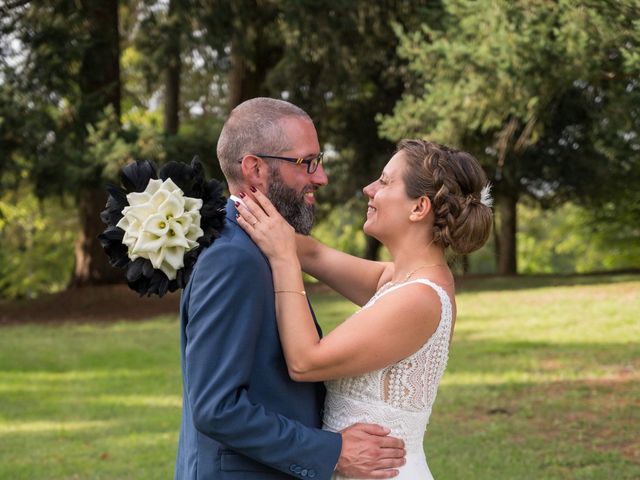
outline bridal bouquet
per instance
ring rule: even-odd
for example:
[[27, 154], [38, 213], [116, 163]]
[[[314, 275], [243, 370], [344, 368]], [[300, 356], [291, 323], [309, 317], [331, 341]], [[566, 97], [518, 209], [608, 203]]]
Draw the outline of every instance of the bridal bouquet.
[[109, 194], [105, 210], [101, 212], [101, 219], [107, 226], [99, 238], [112, 266], [124, 269], [129, 287], [141, 294], [162, 296], [168, 291], [173, 291], [185, 287], [197, 258], [203, 248], [210, 245], [219, 235], [224, 225], [226, 200], [222, 193], [222, 186], [217, 180], [205, 181], [203, 165], [195, 157], [190, 165], [173, 161], [166, 164], [157, 175], [155, 165], [149, 161], [137, 161], [124, 167], [121, 172], [122, 188], [112, 185], [106, 186]]

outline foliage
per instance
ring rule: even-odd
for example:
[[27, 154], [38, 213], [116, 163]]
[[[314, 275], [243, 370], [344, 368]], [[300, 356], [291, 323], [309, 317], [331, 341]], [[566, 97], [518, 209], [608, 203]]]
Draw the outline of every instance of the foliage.
[[[529, 201], [518, 204], [518, 260], [521, 274], [567, 274], [640, 268], [640, 235], [635, 224], [629, 223], [618, 228], [610, 228], [611, 223], [599, 220], [604, 213], [591, 211], [573, 203], [566, 203], [555, 208], [544, 209]], [[352, 200], [342, 207], [329, 209], [312, 233], [315, 238], [332, 247], [356, 255], [362, 255], [365, 247], [365, 236], [362, 230], [363, 218], [361, 214], [363, 207], [360, 200]], [[468, 274], [495, 274], [495, 250], [492, 237], [483, 248], [469, 256]], [[458, 274], [462, 274], [462, 258], [450, 258], [450, 264]], [[619, 212], [609, 212], [612, 219], [619, 216]], [[613, 209], [613, 205], [605, 206], [605, 212]], [[385, 249], [381, 255], [389, 258]]]
[[[58, 194], [63, 191], [74, 192], [89, 181], [99, 184], [102, 179], [113, 179], [114, 168], [135, 158], [157, 160], [160, 164], [167, 156], [185, 158], [188, 162], [195, 153], [210, 159], [221, 121], [199, 115], [183, 135], [162, 139], [161, 117], [151, 108], [152, 98], [162, 86], [155, 79], [160, 78], [164, 62], [163, 49], [155, 48], [167, 31], [156, 2], [133, 1], [122, 5], [123, 53], [121, 58], [124, 86], [122, 117], [118, 117], [112, 105], [101, 111], [84, 111], [79, 86], [82, 81], [80, 63], [92, 39], [86, 29], [86, 12], [67, 0], [57, 0], [46, 5], [37, 3], [24, 6], [5, 7], [0, 46], [8, 61], [1, 63], [0, 99], [5, 100], [0, 105], [0, 150], [10, 162], [21, 160], [39, 195]], [[203, 76], [202, 64], [192, 65]], [[28, 55], [19, 55], [19, 48], [27, 50]], [[199, 82], [198, 87], [210, 88]], [[188, 29], [185, 34], [196, 34]], [[152, 44], [155, 49], [151, 56]]]
[[[408, 61], [407, 89], [391, 115], [380, 116], [382, 133], [387, 137], [419, 136], [456, 145], [475, 154], [483, 164], [495, 184], [499, 208], [511, 208], [523, 194], [546, 206], [557, 205], [569, 199], [585, 204], [606, 200], [620, 206], [627, 202], [628, 178], [640, 179], [640, 111], [637, 50], [640, 45], [639, 13], [640, 2], [633, 0], [623, 2], [537, 1], [443, 1], [444, 14], [442, 24], [413, 30], [397, 27], [400, 40], [399, 55]], [[510, 228], [506, 222], [501, 228], [501, 244], [509, 245]], [[509, 256], [506, 252], [499, 252], [503, 259]]]
[[55, 201], [40, 202], [28, 186], [24, 185], [18, 190], [0, 197], [0, 298], [32, 298], [44, 293], [54, 292], [66, 288], [70, 280], [74, 258], [73, 257], [74, 239], [77, 226], [77, 219], [68, 199]]
[[491, 236], [482, 248], [468, 256], [469, 265], [467, 273], [474, 274], [495, 274], [496, 270], [494, 236]]
[[[619, 212], [619, 206], [612, 203], [602, 204], [596, 209], [586, 208], [576, 203], [568, 202], [553, 208], [543, 208], [530, 201], [523, 201], [518, 204], [517, 256], [521, 274], [567, 274], [639, 269], [640, 265], [640, 233], [635, 222], [622, 222], [623, 212]], [[493, 239], [490, 239], [482, 249], [469, 256], [469, 274], [495, 274], [494, 250]]]
[[[550, 197], [567, 188], [586, 188], [590, 174], [604, 172], [607, 165], [598, 165], [599, 160], [624, 161], [603, 155], [605, 147], [622, 149], [637, 145], [638, 112], [633, 101], [637, 97], [634, 66], [623, 58], [640, 43], [640, 33], [632, 20], [640, 10], [639, 2], [604, 2], [585, 6], [583, 2], [571, 1], [550, 4], [546, 2], [511, 2], [486, 0], [480, 5], [474, 1], [445, 2], [446, 20], [439, 29], [424, 25], [416, 32], [397, 29], [401, 39], [399, 54], [409, 61], [410, 88], [396, 107], [393, 115], [382, 118], [381, 131], [390, 138], [417, 135], [461, 145], [480, 153], [489, 169], [521, 191], [539, 199]], [[610, 135], [627, 132], [625, 138], [608, 139], [606, 132]], [[604, 123], [607, 127], [604, 133], [599, 126]]]
[[86, 90], [87, 81], [84, 62], [86, 53], [98, 43], [96, 39], [100, 32], [92, 32], [89, 27], [88, 12], [96, 6], [93, 2], [84, 2], [81, 9], [76, 1], [56, 0], [52, 2], [26, 2], [3, 5], [2, 41], [0, 46], [7, 59], [0, 67], [8, 89], [13, 91], [13, 109], [25, 115], [26, 124], [20, 141], [11, 152], [11, 156], [21, 158], [38, 195], [57, 195], [63, 192], [77, 192], [78, 187], [99, 183], [100, 167], [93, 165], [95, 159], [89, 158], [83, 141], [91, 125], [112, 113], [103, 111], [96, 91], [93, 96]]
[[166, 92], [163, 84], [174, 47], [179, 46], [181, 63], [180, 82], [180, 117], [187, 120], [197, 117], [222, 119], [226, 111], [225, 87], [224, 82], [229, 63], [225, 49], [230, 39], [230, 29], [234, 22], [225, 21], [231, 16], [230, 10], [235, 2], [222, 1], [196, 2], [191, 0], [163, 2], [152, 0], [134, 0], [122, 5], [123, 34], [128, 39], [122, 55], [124, 92], [123, 101], [126, 111], [130, 105], [149, 108], [154, 99], [165, 98]]
[[[518, 206], [520, 225], [518, 236], [518, 255], [522, 273], [579, 273], [636, 268], [640, 267], [640, 244], [637, 240], [640, 234], [637, 225], [632, 223], [615, 228], [611, 224], [597, 220], [602, 213], [596, 213], [571, 203], [567, 203], [555, 209], [541, 209], [531, 205], [522, 204]], [[605, 205], [600, 208], [610, 209], [613, 205]]]
[[[286, 98], [308, 110], [318, 126], [321, 143], [334, 155], [326, 162], [331, 184], [319, 191], [320, 217], [328, 221], [316, 229], [324, 240], [352, 251], [362, 251], [358, 221], [349, 227], [346, 222], [358, 218], [359, 189], [374, 178], [393, 151], [393, 142], [402, 136], [423, 135], [454, 142], [478, 155], [500, 190], [534, 198], [545, 207], [555, 207], [570, 198], [595, 213], [579, 217], [589, 224], [580, 232], [608, 230], [617, 237], [588, 233], [594, 244], [633, 252], [632, 239], [637, 234], [640, 173], [638, 130], [640, 95], [637, 78], [640, 72], [638, 0], [619, 2], [469, 0], [350, 2], [342, 0], [213, 1], [133, 0], [119, 2], [121, 109], [89, 108], [82, 65], [95, 43], [88, 11], [102, 3], [98, 1], [53, 0], [49, 2], [4, 1], [0, 7], [0, 193], [17, 188], [26, 180], [39, 198], [55, 199], [113, 178], [120, 167], [134, 158], [155, 160], [160, 166], [168, 160], [189, 161], [198, 154], [213, 177], [223, 178], [215, 160], [215, 143], [234, 91]], [[175, 48], [180, 49], [180, 128], [176, 135], [165, 135], [163, 127], [166, 70], [175, 59]], [[471, 271], [489, 272], [494, 257], [488, 248], [471, 257]], [[548, 270], [549, 260], [525, 264], [525, 270]], [[634, 263], [631, 253], [626, 260], [598, 260], [602, 266]], [[531, 253], [531, 244], [519, 249]], [[243, 76], [233, 69], [240, 64]]]
[[365, 235], [362, 230], [365, 218], [366, 206], [360, 197], [360, 199], [352, 199], [346, 203], [343, 207], [335, 208], [326, 213], [324, 218], [313, 229], [312, 233], [314, 237], [323, 243], [329, 246], [353, 255], [362, 256], [365, 248]]
[[347, 2], [343, 0], [323, 0], [325, 1], [283, 2], [281, 30], [285, 48], [282, 58], [266, 79], [270, 90], [276, 93], [285, 92], [288, 99], [304, 107], [316, 121], [321, 141], [330, 145], [338, 153], [334, 160], [340, 163], [323, 197], [334, 206], [358, 196], [361, 188], [376, 177], [394, 150], [394, 142], [381, 137], [377, 130], [376, 115], [390, 113], [401, 95], [404, 80], [402, 75], [406, 62], [395, 53], [398, 42], [391, 26], [395, 23], [409, 29], [417, 27], [420, 21], [437, 23], [440, 12], [439, 2], [393, 1], [367, 2]]
[[[600, 479], [605, 478], [634, 479], [639, 475], [636, 426], [640, 420], [635, 400], [640, 396], [637, 311], [640, 307], [640, 281], [637, 276], [597, 277], [545, 277], [467, 281], [460, 285], [457, 300], [459, 314], [448, 367], [436, 401], [425, 440], [428, 463], [437, 479], [490, 478]], [[0, 477], [62, 479], [99, 477], [153, 479], [172, 476], [179, 428], [181, 396], [177, 324], [174, 317], [142, 322], [51, 326], [35, 325], [4, 327], [0, 336], [0, 388], [4, 395], [0, 407]], [[311, 300], [326, 333], [355, 310], [355, 306], [333, 295], [311, 293]]]

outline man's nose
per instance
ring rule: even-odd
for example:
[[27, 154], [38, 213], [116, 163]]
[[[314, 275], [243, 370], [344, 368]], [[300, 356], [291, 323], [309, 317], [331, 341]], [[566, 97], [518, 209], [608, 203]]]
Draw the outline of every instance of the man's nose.
[[312, 175], [312, 181], [314, 184], [323, 186], [328, 184], [328, 178], [322, 164], [320, 164], [316, 170]]

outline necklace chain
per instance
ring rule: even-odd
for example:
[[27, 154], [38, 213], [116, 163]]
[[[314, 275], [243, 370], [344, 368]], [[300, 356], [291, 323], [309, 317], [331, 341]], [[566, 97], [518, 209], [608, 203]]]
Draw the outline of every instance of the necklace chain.
[[423, 268], [441, 266], [445, 266], [445, 264], [440, 263], [438, 264], [426, 264], [422, 265], [411, 271], [410, 271], [402, 281], [390, 282], [393, 284], [403, 283], [408, 281], [410, 277], [418, 271]]

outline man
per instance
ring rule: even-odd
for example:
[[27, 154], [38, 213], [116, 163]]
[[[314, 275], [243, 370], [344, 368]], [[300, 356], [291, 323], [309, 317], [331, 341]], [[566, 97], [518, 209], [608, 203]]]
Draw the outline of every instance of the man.
[[337, 433], [320, 430], [324, 391], [322, 384], [293, 382], [289, 377], [278, 337], [271, 272], [267, 260], [236, 222], [235, 194], [258, 189], [266, 193], [282, 214], [300, 233], [308, 234], [312, 225], [316, 190], [327, 183], [315, 127], [306, 113], [294, 105], [280, 100], [257, 98], [245, 102], [234, 109], [222, 130], [217, 147], [217, 154], [232, 197], [227, 204], [227, 221], [221, 236], [213, 245], [201, 253], [181, 300], [181, 352], [183, 383], [183, 411], [175, 479], [283, 479], [292, 477], [329, 479], [335, 468], [344, 475], [362, 478], [390, 478], [389, 470], [404, 463], [402, 441], [387, 436], [388, 430], [380, 426], [357, 424]]

